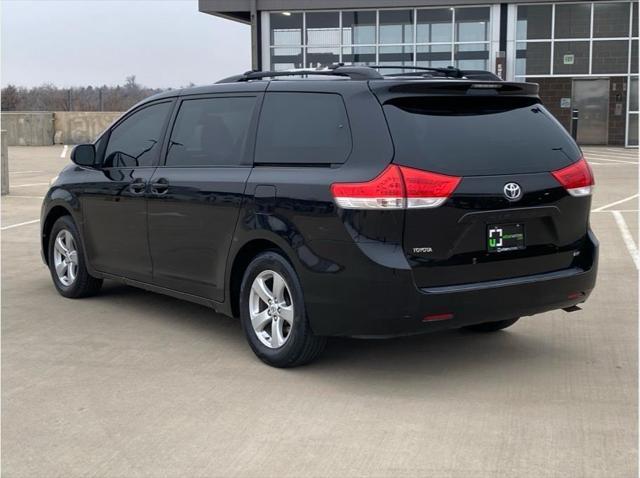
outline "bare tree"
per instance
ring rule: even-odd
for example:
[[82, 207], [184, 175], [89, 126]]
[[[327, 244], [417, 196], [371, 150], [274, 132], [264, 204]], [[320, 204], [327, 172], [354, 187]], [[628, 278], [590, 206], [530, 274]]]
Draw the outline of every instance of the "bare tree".
[[19, 103], [19, 93], [17, 88], [13, 85], [9, 85], [2, 89], [2, 93], [0, 97], [1, 109], [10, 111], [12, 110], [16, 110]]
[[44, 84], [38, 87], [28, 88], [9, 85], [1, 90], [1, 110], [6, 111], [66, 111], [70, 109], [77, 111], [100, 111], [101, 107], [106, 111], [124, 111], [143, 99], [154, 94], [159, 93], [162, 89], [147, 88], [138, 84], [134, 74], [126, 77], [124, 86], [108, 86], [104, 85], [99, 87], [90, 86], [62, 89], [50, 84]]

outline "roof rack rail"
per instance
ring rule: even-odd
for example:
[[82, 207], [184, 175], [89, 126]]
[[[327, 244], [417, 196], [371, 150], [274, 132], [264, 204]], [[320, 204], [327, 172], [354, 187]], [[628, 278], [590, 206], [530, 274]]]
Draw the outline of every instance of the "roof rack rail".
[[240, 75], [236, 75], [219, 80], [217, 84], [225, 83], [244, 82], [252, 80], [257, 80], [265, 78], [272, 78], [294, 76], [307, 76], [311, 75], [318, 76], [336, 76], [347, 77], [353, 80], [383, 79], [382, 75], [370, 67], [356, 66], [345, 66], [340, 64], [330, 66], [328, 69], [307, 69], [284, 71], [266, 71], [252, 70]]
[[[452, 66], [444, 68], [398, 65], [347, 66], [342, 63], [336, 63], [330, 66], [320, 69], [304, 69], [280, 71], [269, 71], [251, 70], [239, 75], [231, 76], [218, 81], [217, 84], [243, 82], [271, 78], [301, 76], [305, 77], [312, 76], [333, 76], [346, 77], [352, 80], [378, 80], [386, 78], [378, 70], [382, 69], [407, 70], [415, 70], [407, 73], [393, 73], [385, 76], [392, 77], [414, 76], [428, 78], [443, 76], [449, 78], [477, 80], [504, 81], [500, 77], [491, 72], [482, 70], [461, 70]], [[426, 76], [428, 72], [436, 75]]]
[[[369, 65], [370, 68], [377, 69], [395, 69], [412, 70], [433, 72], [440, 73], [448, 77], [463, 78], [464, 74], [462, 70], [452, 66], [449, 66], [445, 68], [425, 67], [418, 66], [396, 65]], [[405, 74], [392, 74], [391, 76], [408, 76]], [[418, 72], [410, 76], [421, 76]]]

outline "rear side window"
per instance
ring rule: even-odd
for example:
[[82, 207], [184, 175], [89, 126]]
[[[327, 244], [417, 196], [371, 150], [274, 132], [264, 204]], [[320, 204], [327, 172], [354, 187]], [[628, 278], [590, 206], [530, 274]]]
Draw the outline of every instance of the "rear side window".
[[457, 97], [414, 97], [392, 100], [384, 105], [384, 111], [392, 134], [395, 150], [394, 162], [408, 166], [440, 173], [459, 176], [512, 174], [550, 171], [569, 165], [579, 157], [580, 151], [566, 131], [540, 103], [530, 98], [480, 97], [461, 96]]
[[176, 167], [219, 166], [232, 166], [242, 164], [248, 133], [256, 102], [256, 97], [215, 98], [197, 99], [182, 101], [170, 138], [166, 160], [166, 165]]
[[324, 164], [345, 162], [351, 152], [351, 135], [344, 103], [340, 95], [320, 93], [285, 93], [276, 92], [267, 94], [263, 105], [257, 138], [255, 163], [275, 163]]
[[161, 147], [164, 126], [172, 106], [170, 101], [149, 106], [135, 112], [112, 129], [106, 149], [103, 163], [103, 167], [129, 167], [150, 166], [155, 164]]

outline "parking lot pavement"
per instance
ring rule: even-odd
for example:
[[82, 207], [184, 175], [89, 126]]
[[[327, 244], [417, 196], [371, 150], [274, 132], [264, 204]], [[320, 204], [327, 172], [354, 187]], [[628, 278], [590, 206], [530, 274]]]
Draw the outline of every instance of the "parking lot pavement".
[[10, 148], [11, 194], [2, 204], [2, 473], [10, 477], [143, 476], [296, 476], [571, 477], [637, 477], [638, 399], [637, 192], [638, 150], [584, 148], [597, 179], [591, 223], [601, 242], [599, 284], [580, 313], [553, 312], [524, 319], [510, 329], [491, 336], [452, 331], [415, 337], [375, 341], [332, 339], [319, 362], [294, 370], [276, 370], [259, 363], [245, 343], [239, 323], [196, 305], [108, 282], [98, 297], [76, 301], [62, 298], [54, 290], [39, 254], [37, 218], [47, 182], [69, 160], [60, 158], [61, 148], [15, 148]]

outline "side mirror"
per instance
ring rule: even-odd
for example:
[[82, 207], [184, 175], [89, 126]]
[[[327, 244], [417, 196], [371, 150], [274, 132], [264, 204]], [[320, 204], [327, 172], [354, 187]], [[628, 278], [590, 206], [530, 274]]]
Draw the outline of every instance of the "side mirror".
[[70, 155], [71, 161], [80, 166], [89, 167], [94, 167], [95, 165], [96, 154], [94, 144], [79, 144], [74, 147]]

